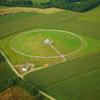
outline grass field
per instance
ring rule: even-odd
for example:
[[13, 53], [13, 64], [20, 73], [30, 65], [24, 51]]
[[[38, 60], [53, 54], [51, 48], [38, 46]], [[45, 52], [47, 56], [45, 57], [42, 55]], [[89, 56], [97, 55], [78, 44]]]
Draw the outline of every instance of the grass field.
[[[48, 67], [44, 69], [39, 70], [35, 72], [32, 72], [26, 75], [24, 75], [24, 82], [29, 83], [37, 86], [52, 97], [57, 98], [57, 100], [99, 100], [100, 96], [100, 89], [97, 87], [100, 87], [100, 78], [99, 80], [100, 74], [100, 69], [99, 71], [100, 65], [99, 61], [100, 57], [100, 33], [99, 35], [100, 30], [99, 26], [100, 26], [99, 16], [100, 6], [98, 6], [98, 7], [90, 11], [84, 13], [80, 13], [62, 10], [62, 11], [49, 14], [45, 13], [41, 13], [37, 12], [33, 13], [23, 13], [11, 14], [3, 16], [0, 16], [0, 48], [2, 48], [4, 52], [7, 56], [13, 65], [29, 63], [33, 63], [34, 62], [36, 68], [38, 68], [48, 63], [52, 65], [52, 67]], [[49, 48], [43, 49], [44, 47], [39, 50], [41, 50], [40, 52], [36, 52], [41, 46], [40, 44], [39, 46], [37, 41], [41, 42], [45, 38], [43, 37], [48, 38], [48, 37], [52, 40], [56, 40], [54, 47], [58, 48], [59, 46], [59, 51], [62, 53], [70, 53], [68, 52], [72, 50], [72, 51], [77, 49], [80, 45], [81, 44], [79, 40], [72, 36], [71, 35], [69, 40], [69, 38], [65, 39], [65, 34], [61, 33], [57, 36], [55, 31], [53, 35], [52, 32], [44, 32], [43, 33], [43, 34], [36, 32], [36, 34], [33, 31], [31, 34], [30, 30], [40, 30], [42, 29], [51, 29], [62, 30], [72, 32], [82, 38], [83, 43], [84, 41], [83, 47], [80, 51], [76, 53], [66, 57], [66, 61], [62, 63], [54, 65], [53, 64], [61, 61], [62, 59], [61, 58], [51, 59], [37, 59], [25, 56], [22, 55], [13, 51], [11, 47], [12, 47], [11, 41], [13, 40], [13, 44], [14, 48], [26, 54], [32, 55], [38, 56], [36, 55], [46, 56], [57, 55], [56, 53]], [[30, 33], [28, 34], [23, 34], [25, 33]], [[34, 43], [33, 40], [35, 40], [35, 41]], [[61, 41], [64, 40], [65, 42]], [[74, 41], [69, 41], [72, 40]]]
[[66, 100], [66, 99], [70, 100], [70, 99], [75, 100], [79, 99], [84, 100], [84, 99], [87, 100], [90, 98], [92, 99], [90, 100], [95, 100], [93, 99], [99, 100], [100, 94], [100, 89], [98, 87], [100, 86], [99, 81], [100, 83], [99, 75], [100, 77], [100, 65], [99, 61], [100, 57], [100, 54], [97, 53], [96, 56], [94, 53], [93, 55], [80, 58], [71, 61], [65, 62], [65, 63], [54, 66], [47, 69], [41, 70], [37, 72], [32, 73], [26, 76], [25, 77], [26, 82], [32, 83], [33, 81], [33, 84], [37, 84], [37, 86], [39, 86], [47, 93], [56, 98], [58, 99], [56, 100], [62, 100], [62, 99]]
[[29, 32], [22, 34], [16, 37], [12, 40], [12, 44], [11, 44], [13, 49], [18, 52], [21, 53], [32, 56], [48, 57], [56, 56], [60, 56], [57, 53], [48, 46], [43, 43], [43, 41], [47, 40], [45, 39], [49, 39], [54, 42], [51, 44], [59, 51], [64, 55], [66, 55], [74, 51], [75, 51], [81, 47], [81, 45], [84, 45], [80, 42], [83, 42], [79, 39], [81, 38], [76, 37], [75, 35], [70, 33], [70, 34], [66, 32], [54, 30], [44, 30], [46, 29], [42, 30], [30, 31]]
[[11, 21], [18, 20], [20, 18], [21, 19], [31, 16], [35, 16], [37, 14], [33, 13], [15, 13], [17, 14], [13, 14], [4, 16], [0, 16], [0, 23], [2, 24], [7, 23]]
[[[95, 11], [93, 10], [92, 10], [89, 12], [85, 13], [77, 13], [68, 11], [64, 11], [56, 13], [54, 13], [49, 15], [45, 14], [47, 15], [42, 14], [34, 16], [30, 16], [26, 18], [20, 18], [17, 20], [13, 20], [8, 23], [1, 23], [0, 30], [0, 37], [1, 37], [8, 34], [12, 34], [17, 32], [22, 31], [29, 29], [36, 28], [48, 28], [63, 29], [67, 31], [72, 31], [70, 32], [78, 33], [84, 35], [89, 36], [93, 38], [99, 39], [99, 21], [98, 23], [89, 21], [90, 20], [99, 18], [99, 14], [95, 14], [96, 12], [98, 13], [100, 7], [97, 7]], [[88, 18], [88, 21], [83, 20], [85, 19]], [[1, 21], [2, 20], [1, 17], [3, 16], [0, 16]], [[10, 17], [12, 15], [9, 15], [9, 19]], [[90, 17], [90, 12], [91, 14], [91, 15]], [[6, 15], [5, 17], [7, 18]], [[6, 26], [6, 31], [5, 29]], [[38, 20], [38, 24], [37, 22]]]
[[[52, 63], [61, 61], [62, 60], [58, 58], [54, 59], [36, 59], [29, 57], [24, 56], [19, 54], [20, 53], [17, 53], [13, 50], [12, 49], [13, 44], [11, 43], [14, 38], [14, 41], [12, 42], [16, 42], [14, 44], [16, 48], [16, 49], [21, 50], [25, 50], [21, 52], [28, 54], [26, 53], [31, 53], [31, 55], [36, 56], [37, 56], [37, 54], [43, 55], [42, 56], [46, 54], [47, 51], [47, 56], [51, 54], [51, 56], [53, 52], [53, 55], [57, 55], [54, 51], [47, 47], [46, 48], [45, 50], [44, 45], [43, 46], [43, 50], [41, 49], [42, 50], [38, 52], [37, 50], [40, 50], [38, 46], [37, 47], [38, 47], [36, 50], [37, 41], [37, 38], [35, 38], [36, 42], [34, 39], [33, 35], [31, 36], [34, 32], [32, 33], [28, 32], [30, 33], [29, 38], [27, 38], [27, 39], [31, 38], [30, 43], [30, 45], [29, 45], [27, 45], [27, 41], [25, 41], [25, 38], [29, 36], [26, 36], [27, 34], [23, 36], [24, 35], [15, 35], [17, 34], [8, 37], [4, 39], [2, 39], [0, 43], [2, 48], [12, 63], [12, 64], [17, 65], [15, 64], [27, 63], [29, 61], [30, 63], [33, 62], [36, 64], [36, 67], [39, 66], [43, 65], [47, 63]], [[56, 46], [54, 42], [54, 46], [57, 48], [59, 48], [60, 53], [65, 53], [65, 54], [77, 49], [80, 48], [81, 44], [79, 44], [81, 43], [80, 40], [76, 40], [76, 45], [75, 42], [72, 38], [74, 37], [72, 36], [71, 35], [71, 39], [67, 37], [67, 40], [61, 33], [63, 33], [62, 31], [59, 35], [58, 37], [55, 37], [56, 40], [59, 40], [59, 41], [57, 41], [57, 45]], [[98, 40], [92, 39], [87, 37], [81, 36], [79, 36], [83, 39], [84, 43], [84, 44], [81, 45], [84, 45], [84, 47], [77, 53], [73, 55], [67, 57], [67, 59], [71, 59], [76, 58], [83, 55], [91, 54], [93, 52], [98, 52], [99, 50], [99, 45], [100, 41]], [[49, 37], [54, 38], [54, 34], [53, 35], [49, 35]], [[46, 34], [47, 34], [46, 37], [49, 33], [51, 32], [45, 33], [45, 31], [43, 32]], [[35, 44], [34, 46], [30, 46], [32, 44], [34, 44], [34, 42], [36, 43]], [[20, 38], [15, 38], [16, 36], [20, 36]], [[23, 44], [19, 43], [19, 41], [20, 41], [25, 44]], [[63, 38], [66, 42], [62, 41], [61, 41]], [[39, 46], [41, 43], [42, 42], [41, 40], [40, 43], [38, 43]], [[26, 49], [27, 47], [28, 46], [30, 47], [27, 48], [31, 48], [30, 49]], [[70, 47], [67, 46], [71, 46], [71, 50]], [[23, 47], [22, 49], [19, 47]], [[32, 49], [33, 47], [36, 49]], [[49, 50], [49, 54], [48, 54], [48, 50]], [[58, 31], [56, 34], [59, 33]], [[29, 42], [29, 41], [28, 39], [28, 44]], [[17, 58], [21, 57], [20, 58], [20, 59]], [[36, 35], [37, 37], [37, 32]], [[29, 50], [28, 52], [26, 51]], [[68, 42], [66, 41], [70, 41]], [[74, 45], [73, 43], [74, 41]], [[32, 51], [34, 50], [34, 52]], [[61, 34], [61, 37], [60, 35]], [[21, 37], [22, 36], [24, 37]], [[39, 39], [40, 41], [40, 38]], [[31, 41], [32, 40], [34, 40], [32, 41]], [[25, 42], [22, 42], [23, 41]], [[60, 41], [60, 44], [59, 42]], [[71, 44], [73, 45], [70, 45]]]
[[[70, 19], [75, 18], [77, 17], [77, 13], [73, 13], [68, 11], [69, 12], [63, 11], [59, 13], [49, 14], [50, 15], [46, 14], [41, 14], [33, 16], [30, 16], [26, 18], [20, 18], [19, 16], [19, 19], [10, 21], [11, 22], [5, 23], [1, 23], [0, 28], [0, 37], [3, 37], [11, 34], [18, 33], [18, 32], [27, 30], [37, 28], [43, 28], [47, 27], [52, 28], [49, 26], [54, 25], [56, 26], [57, 22], [58, 24], [61, 23], [63, 21], [72, 20]], [[0, 16], [1, 18], [0, 18], [2, 21], [6, 21], [1, 19], [3, 17], [1, 16]], [[8, 21], [10, 18], [11, 17], [12, 17], [10, 14], [9, 17]], [[7, 18], [8, 18], [8, 16], [4, 16]], [[6, 29], [5, 31], [5, 27], [7, 27]], [[49, 20], [47, 19], [48, 17], [49, 19]], [[38, 20], [38, 24], [37, 22]]]

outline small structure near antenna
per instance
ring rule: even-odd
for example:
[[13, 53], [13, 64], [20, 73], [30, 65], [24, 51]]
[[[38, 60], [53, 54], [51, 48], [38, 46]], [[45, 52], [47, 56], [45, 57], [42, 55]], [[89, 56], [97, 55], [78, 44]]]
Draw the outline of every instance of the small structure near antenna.
[[15, 65], [16, 70], [21, 74], [23, 74], [29, 71], [34, 69], [35, 68], [35, 64], [31, 63], [24, 63], [26, 64]]
[[53, 41], [48, 39], [45, 39], [43, 42], [43, 44], [49, 45], [53, 43]]
[[31, 69], [30, 68], [27, 64], [23, 64], [25, 65], [22, 65], [22, 71], [25, 72]]

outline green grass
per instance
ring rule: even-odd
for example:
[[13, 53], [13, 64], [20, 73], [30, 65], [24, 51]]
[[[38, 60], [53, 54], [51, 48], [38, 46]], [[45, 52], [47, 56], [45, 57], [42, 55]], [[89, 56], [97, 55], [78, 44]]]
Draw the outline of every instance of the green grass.
[[26, 82], [32, 83], [35, 84], [41, 88], [47, 93], [48, 93], [52, 96], [58, 99], [59, 100], [63, 100], [61, 99], [68, 100], [76, 100], [80, 98], [82, 100], [88, 100], [90, 97], [93, 100], [94, 97], [96, 99], [94, 100], [99, 100], [100, 94], [99, 96], [100, 90], [98, 87], [100, 86], [99, 82], [100, 82], [99, 78], [100, 76], [100, 65], [99, 61], [100, 57], [100, 53], [96, 53], [98, 54], [93, 54], [93, 55], [80, 58], [70, 61], [68, 61], [64, 63], [51, 67], [47, 69], [41, 70], [37, 72], [32, 73], [26, 76], [25, 77]]
[[0, 55], [0, 91], [2, 91], [7, 88], [11, 86], [15, 85], [15, 81], [18, 79], [17, 75], [13, 72], [9, 65], [1, 54]]
[[12, 47], [16, 49], [18, 51], [25, 54], [32, 56], [53, 56], [54, 55], [55, 57], [56, 53], [47, 46], [42, 44], [42, 41], [45, 40], [45, 36], [44, 38], [40, 33], [39, 35], [39, 32], [34, 33], [36, 32], [29, 32], [28, 34], [24, 34], [20, 36], [19, 36], [16, 38], [14, 40], [12, 44]]
[[82, 41], [80, 39], [73, 35], [64, 32], [60, 32], [53, 30], [54, 31], [50, 30], [46, 30], [42, 31], [37, 30], [37, 32], [32, 31], [30, 32], [31, 31], [28, 32], [18, 36], [13, 39], [11, 46], [16, 50], [21, 53], [26, 54], [32, 56], [38, 56], [43, 57], [41, 56], [45, 57], [60, 56], [59, 54], [58, 54], [48, 46], [44, 44], [43, 45], [43, 41], [45, 41], [45, 39], [49, 39], [55, 43], [52, 43], [52, 44], [54, 47], [55, 48], [60, 52], [61, 52], [61, 54], [65, 55], [74, 51], [75, 51], [81, 47], [82, 43], [81, 43]]
[[99, 29], [100, 23], [99, 16], [100, 6], [99, 6], [93, 10], [83, 13], [79, 13], [68, 11], [63, 11], [58, 13], [48, 14], [35, 14], [35, 16], [26, 13], [24, 18], [24, 13], [19, 13], [23, 15], [9, 15], [1, 17], [0, 18], [1, 23], [0, 24], [0, 38], [2, 38], [0, 41], [0, 46], [4, 51], [8, 58], [10, 59], [11, 63], [15, 64], [28, 63], [26, 62], [33, 63], [33, 61], [36, 65], [36, 67], [38, 67], [47, 63], [52, 63], [57, 62], [62, 60], [60, 59], [38, 59], [28, 58], [24, 56], [18, 54], [14, 52], [11, 48], [11, 47], [10, 43], [13, 38], [24, 31], [38, 29], [46, 28], [53, 29], [62, 29], [66, 31], [70, 31], [74, 33], [79, 35], [84, 41], [84, 48], [79, 52], [73, 55], [66, 57], [67, 61], [64, 63], [60, 64], [32, 73], [31, 73], [26, 76], [24, 81], [25, 81], [34, 85], [34, 84], [45, 91], [45, 92], [58, 99], [59, 100], [67, 100], [65, 99], [72, 100], [99, 100], [100, 96], [100, 88], [99, 90], [100, 84], [100, 78], [99, 80], [100, 74], [100, 69], [99, 71], [100, 65], [99, 61], [100, 57], [100, 36], [99, 31], [100, 33], [100, 27]]
[[50, 93], [52, 96], [56, 97], [56, 99], [60, 100], [64, 99], [64, 100], [68, 99], [69, 100], [79, 100], [77, 99], [86, 100], [99, 100], [100, 96], [100, 89], [97, 87], [100, 87], [100, 83], [99, 85], [100, 79], [99, 81], [100, 73], [100, 69], [96, 69], [98, 70], [94, 70], [79, 76], [78, 77], [63, 81], [62, 83], [58, 83], [57, 85], [53, 86], [52, 86], [45, 91], [49, 91], [46, 93]]
[[[4, 51], [8, 57], [10, 59], [11, 63], [15, 65], [16, 64], [21, 64], [29, 62], [31, 63], [35, 63], [36, 65], [36, 67], [43, 65], [47, 63], [52, 63], [61, 61], [62, 60], [58, 58], [54, 59], [35, 59], [27, 57], [24, 56], [17, 53], [12, 50], [12, 45], [11, 43], [12, 39], [16, 37], [17, 36], [16, 34], [11, 36], [10, 36], [4, 39], [0, 40], [0, 45], [1, 47]], [[84, 40], [85, 45], [84, 43], [84, 45], [82, 50], [81, 50], [77, 53], [73, 55], [69, 56], [67, 56], [67, 60], [74, 59], [78, 57], [79, 57], [91, 54], [97, 52], [99, 52], [100, 48], [100, 41], [98, 40], [92, 39], [88, 37], [79, 36]], [[61, 47], [61, 52], [63, 52], [63, 51], [65, 52], [65, 50], [68, 50], [67, 46], [66, 45], [70, 44], [70, 42], [66, 43], [65, 41], [63, 44], [63, 45], [61, 44], [63, 47], [64, 44], [64, 46], [62, 49]], [[60, 36], [63, 36], [62, 34], [60, 35], [59, 34], [56, 38], [57, 41], [59, 37], [61, 38], [59, 39], [65, 38]], [[75, 44], [74, 44], [70, 47], [74, 49], [74, 50], [77, 49], [77, 46], [75, 47], [74, 48]], [[58, 45], [57, 49], [58, 47], [60, 48], [61, 46]], [[52, 35], [49, 34], [49, 36], [53, 37], [52, 36]], [[18, 38], [22, 40], [24, 38]], [[17, 42], [15, 41], [16, 43], [20, 43], [17, 41]], [[20, 48], [19, 49], [19, 50], [23, 48], [22, 47]], [[22, 50], [26, 50], [28, 49], [24, 49]], [[25, 42], [20, 42], [22, 43], [26, 42], [24, 41]], [[19, 45], [17, 48], [18, 50]], [[37, 50], [36, 53], [38, 53]], [[79, 44], [78, 47], [80, 46]], [[57, 44], [59, 44], [58, 42]], [[64, 51], [64, 47], [65, 49]], [[30, 50], [29, 48], [28, 50]], [[68, 51], [66, 51], [67, 53]], [[55, 53], [54, 51], [53, 53]]]
[[85, 13], [83, 17], [80, 18], [83, 19], [85, 21], [96, 24], [100, 24], [99, 20], [100, 12], [99, 14], [100, 8], [100, 6], [92, 10]]
[[34, 63], [36, 68], [37, 67], [43, 66], [48, 63], [49, 64], [53, 64], [53, 63], [61, 61], [61, 59], [60, 58], [50, 59], [37, 59], [29, 57], [24, 56], [17, 53], [12, 50], [12, 46], [11, 43], [12, 39], [17, 35], [12, 35], [12, 36], [5, 38], [7, 39], [0, 40], [0, 45], [3, 50], [4, 51], [6, 55], [9, 59], [13, 65], [20, 64], [30, 63]]
[[35, 3], [40, 4], [41, 3], [45, 3], [51, 0], [32, 0], [34, 4]]
[[[50, 28], [51, 28], [50, 25], [56, 25], [56, 24], [66, 20], [67, 21], [73, 19], [71, 18], [75, 18], [77, 17], [77, 13], [73, 13], [68, 11], [69, 12], [64, 11], [60, 13], [48, 14], [50, 15], [46, 14], [41, 14], [33, 16], [28, 16], [25, 18], [21, 18], [23, 19], [19, 18], [18, 20], [13, 20], [7, 23], [2, 24], [1, 22], [0, 27], [0, 38], [5, 37], [12, 34], [17, 33], [21, 31], [23, 31], [31, 29], [40, 28], [44, 28], [48, 26]], [[11, 19], [10, 17], [8, 20]], [[9, 16], [11, 17], [10, 14]], [[6, 26], [6, 31], [5, 29]]]
[[[0, 24], [0, 37], [3, 37], [8, 35], [13, 34], [17, 32], [29, 29], [42, 28], [49, 28], [62, 29], [67, 31], [71, 31], [75, 33], [81, 34], [87, 36], [97, 39], [99, 39], [100, 35], [99, 34], [99, 28], [100, 24], [99, 20], [97, 21], [95, 20], [99, 18], [99, 14], [94, 14], [99, 12], [100, 7], [97, 7], [95, 11], [93, 10], [92, 10], [89, 12], [83, 13], [79, 13], [68, 11], [63, 11], [58, 13], [48, 14], [50, 15], [46, 14], [41, 14], [33, 16], [30, 16], [30, 15], [25, 18], [20, 19], [20, 18], [17, 20], [13, 20], [8, 23]], [[8, 21], [10, 19], [9, 17]], [[5, 17], [7, 18], [6, 15]], [[5, 29], [6, 26], [6, 31]]]
[[35, 13], [18, 13], [14, 14], [7, 15], [3, 16], [0, 16], [0, 24], [8, 23], [9, 22], [21, 19], [31, 16], [35, 16], [37, 14]]

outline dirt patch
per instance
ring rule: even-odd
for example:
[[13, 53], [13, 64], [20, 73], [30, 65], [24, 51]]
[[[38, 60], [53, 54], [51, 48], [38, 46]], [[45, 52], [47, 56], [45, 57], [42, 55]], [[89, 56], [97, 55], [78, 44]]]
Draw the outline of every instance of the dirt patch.
[[[29, 64], [26, 64], [14, 65], [16, 70], [22, 75], [31, 70], [35, 69], [35, 68], [34, 64], [33, 64], [27, 63]], [[25, 71], [23, 69], [24, 67]]]
[[28, 13], [28, 12], [39, 13], [50, 14], [59, 12], [63, 11], [63, 10], [56, 8], [49, 8], [45, 9], [35, 8], [21, 7], [7, 7], [5, 8], [0, 8], [0, 15], [4, 15], [11, 14], [19, 13], [23, 12]]
[[35, 100], [35, 97], [31, 96], [25, 91], [17, 86], [13, 86], [15, 87], [12, 87], [8, 89], [7, 89], [4, 91], [0, 93], [0, 100]]

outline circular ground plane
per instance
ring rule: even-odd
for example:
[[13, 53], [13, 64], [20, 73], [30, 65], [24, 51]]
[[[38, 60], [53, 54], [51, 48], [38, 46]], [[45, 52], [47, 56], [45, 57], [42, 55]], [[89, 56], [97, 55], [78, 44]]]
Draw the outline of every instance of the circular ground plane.
[[12, 47], [13, 50], [18, 53], [25, 56], [37, 58], [51, 58], [64, 57], [68, 55], [70, 55], [79, 51], [83, 46], [83, 42], [81, 38], [77, 35], [73, 33], [61, 30], [45, 29], [42, 29], [38, 30], [33, 30], [26, 32], [21, 33], [23, 34], [18, 35], [14, 38], [13, 39], [11, 43]]

